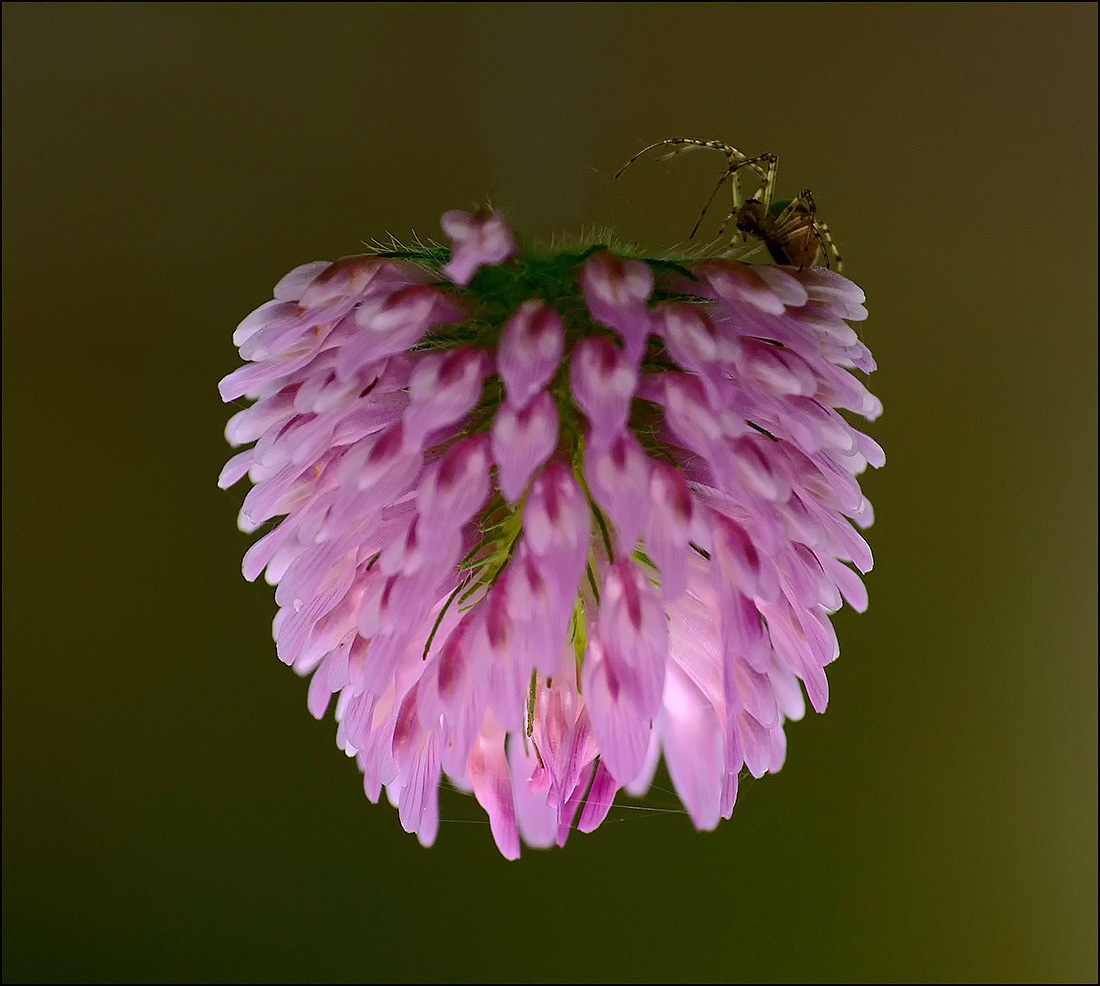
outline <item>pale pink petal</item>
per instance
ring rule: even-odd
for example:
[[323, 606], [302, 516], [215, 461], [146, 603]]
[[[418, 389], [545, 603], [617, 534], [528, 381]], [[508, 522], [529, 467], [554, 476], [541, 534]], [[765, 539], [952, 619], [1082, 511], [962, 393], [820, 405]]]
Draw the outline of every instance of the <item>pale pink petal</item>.
[[454, 299], [434, 287], [415, 285], [396, 292], [378, 305], [362, 306], [356, 311], [355, 319], [359, 332], [354, 342], [344, 347], [337, 362], [337, 371], [341, 378], [348, 378], [361, 366], [404, 351], [420, 341], [429, 331], [439, 325], [461, 321], [466, 313]]
[[674, 665], [670, 668], [665, 684], [661, 733], [670, 776], [697, 829], [710, 830], [718, 825], [724, 774], [724, 743], [721, 726], [714, 708], [682, 670]]
[[512, 779], [506, 755], [506, 736], [504, 730], [492, 719], [491, 715], [475, 743], [469, 757], [469, 771], [475, 796], [489, 816], [492, 834], [499, 850], [506, 859], [514, 860], [520, 857], [520, 837], [512, 791]]
[[703, 274], [719, 298], [735, 305], [747, 304], [762, 312], [775, 315], [782, 314], [785, 309], [785, 304], [768, 283], [751, 266], [739, 264], [709, 264], [695, 271]]
[[510, 733], [508, 741], [508, 756], [513, 784], [514, 802], [518, 826], [524, 843], [535, 848], [547, 848], [555, 844], [558, 826], [556, 810], [547, 803], [545, 786], [532, 785], [532, 777], [543, 771], [533, 747], [516, 733]]
[[393, 757], [399, 771], [399, 777], [388, 786], [391, 794], [396, 793], [401, 823], [406, 832], [415, 833], [423, 846], [432, 846], [438, 833], [439, 822], [438, 789], [441, 773], [437, 750], [436, 735], [424, 731], [419, 724], [416, 708], [417, 693], [414, 689], [405, 696], [398, 714], [393, 736]]
[[790, 272], [800, 282], [812, 300], [829, 301], [837, 300], [850, 304], [862, 304], [866, 299], [864, 291], [851, 281], [834, 271], [814, 266]]
[[332, 266], [329, 261], [319, 261], [302, 265], [294, 269], [277, 282], [273, 291], [275, 299], [279, 301], [292, 301], [296, 302], [301, 298], [303, 293], [318, 276]]
[[491, 462], [489, 443], [485, 436], [474, 436], [456, 443], [437, 466], [425, 475], [419, 487], [416, 500], [417, 508], [429, 529], [436, 532], [455, 531], [469, 521], [490, 495], [491, 487], [489, 469]]

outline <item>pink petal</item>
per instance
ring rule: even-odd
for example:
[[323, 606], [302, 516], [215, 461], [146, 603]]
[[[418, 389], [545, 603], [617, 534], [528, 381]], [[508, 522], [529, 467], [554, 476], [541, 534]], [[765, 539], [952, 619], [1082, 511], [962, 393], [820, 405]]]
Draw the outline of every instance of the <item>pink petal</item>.
[[645, 531], [645, 552], [657, 566], [662, 594], [666, 601], [674, 599], [685, 590], [688, 579], [688, 556], [694, 517], [694, 498], [682, 473], [666, 463], [652, 461], [649, 488], [649, 509]]
[[848, 304], [861, 305], [866, 299], [864, 291], [851, 281], [836, 272], [820, 266], [814, 266], [790, 272], [803, 286], [811, 300], [830, 301], [841, 301]]
[[485, 436], [472, 436], [456, 443], [439, 463], [426, 474], [420, 484], [416, 499], [417, 508], [430, 530], [438, 532], [457, 530], [467, 523], [484, 504], [491, 492], [490, 469], [491, 463], [489, 441]]
[[492, 451], [499, 468], [498, 481], [502, 493], [511, 504], [517, 502], [538, 469], [550, 458], [558, 443], [558, 413], [553, 398], [544, 391], [530, 402], [522, 411], [507, 403], [500, 407], [494, 419], [491, 436]]
[[755, 267], [734, 262], [718, 261], [704, 266], [702, 270], [696, 268], [696, 273], [703, 273], [720, 298], [736, 306], [742, 306], [746, 303], [759, 311], [771, 314], [783, 314], [785, 305], [772, 288], [757, 272]]
[[443, 271], [454, 283], [464, 286], [470, 283], [481, 266], [499, 264], [513, 256], [518, 248], [510, 228], [501, 216], [486, 210], [473, 214], [455, 210], [443, 214], [441, 226], [454, 243], [451, 260], [444, 266]]
[[483, 381], [488, 371], [488, 361], [483, 353], [467, 348], [461, 348], [442, 354], [430, 354], [421, 358], [412, 371], [409, 382], [410, 403], [404, 415], [406, 449], [421, 449], [427, 435], [466, 416], [478, 402], [481, 396]]
[[645, 348], [650, 329], [650, 316], [647, 309], [647, 301], [653, 290], [654, 278], [651, 268], [645, 262], [621, 258], [607, 251], [602, 251], [589, 258], [582, 269], [581, 284], [586, 303], [595, 319], [618, 331], [623, 338], [628, 362], [636, 367]]
[[523, 518], [525, 539], [544, 576], [554, 587], [560, 598], [572, 606], [577, 596], [578, 586], [588, 559], [591, 531], [591, 515], [588, 504], [569, 467], [559, 462], [546, 466], [535, 480], [525, 505]]
[[577, 826], [581, 832], [590, 833], [596, 830], [606, 818], [620, 786], [601, 761], [596, 768], [595, 775], [588, 790]]
[[805, 287], [792, 273], [779, 267], [764, 265], [754, 265], [753, 271], [772, 291], [777, 298], [787, 307], [800, 307], [806, 304], [808, 297]]
[[574, 400], [587, 417], [597, 444], [606, 444], [624, 429], [630, 414], [631, 402], [638, 380], [638, 374], [627, 355], [605, 337], [584, 339], [575, 346], [571, 357], [570, 378]]
[[632, 432], [624, 431], [607, 447], [596, 446], [585, 449], [585, 475], [592, 494], [598, 505], [607, 513], [615, 527], [618, 555], [628, 557], [633, 555], [638, 540], [648, 520], [649, 504], [649, 478], [650, 462]]
[[439, 827], [438, 790], [441, 774], [435, 735], [424, 731], [419, 724], [416, 708], [417, 693], [415, 688], [405, 696], [398, 714], [393, 736], [393, 756], [400, 772], [399, 780], [393, 783], [400, 785], [397, 798], [401, 823], [406, 832], [416, 833], [422, 845], [429, 846], [434, 843]]
[[564, 342], [564, 331], [561, 320], [557, 313], [543, 302], [533, 300], [523, 303], [504, 327], [497, 355], [497, 367], [506, 389], [508, 402], [518, 409], [522, 408], [550, 383], [561, 361]]
[[655, 718], [660, 708], [668, 653], [668, 625], [663, 606], [655, 588], [633, 561], [621, 560], [609, 566], [600, 595], [599, 624], [599, 637], [614, 680], [644, 718]]
[[356, 311], [355, 320], [360, 332], [355, 342], [344, 347], [337, 364], [338, 374], [345, 379], [367, 364], [404, 351], [416, 344], [432, 329], [438, 325], [461, 321], [465, 318], [465, 312], [457, 301], [438, 289], [423, 285], [415, 285], [393, 293], [378, 305], [363, 305]]
[[636, 703], [624, 687], [616, 672], [614, 659], [610, 660], [597, 634], [592, 633], [589, 637], [582, 673], [582, 685], [591, 720], [591, 727], [598, 744], [603, 764], [620, 784], [629, 785], [643, 769], [652, 726], [650, 717], [640, 712]]

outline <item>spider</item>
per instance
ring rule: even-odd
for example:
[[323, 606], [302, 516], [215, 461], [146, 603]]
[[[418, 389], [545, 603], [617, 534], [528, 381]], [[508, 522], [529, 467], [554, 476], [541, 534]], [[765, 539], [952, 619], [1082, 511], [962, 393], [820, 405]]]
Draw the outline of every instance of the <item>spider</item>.
[[[720, 151], [727, 157], [727, 167], [708, 199], [690, 235], [694, 236], [711, 204], [725, 182], [730, 181], [733, 208], [718, 231], [720, 236], [732, 218], [738, 234], [731, 243], [731, 248], [740, 247], [751, 236], [761, 240], [776, 264], [803, 267], [815, 265], [820, 251], [827, 267], [840, 271], [843, 267], [842, 259], [826, 224], [817, 219], [814, 199], [809, 189], [803, 189], [794, 200], [773, 202], [778, 158], [767, 152], [751, 158], [723, 141], [676, 137], [656, 142], [642, 149], [618, 171], [616, 179], [640, 157], [655, 148], [670, 145], [674, 149], [657, 159], [663, 161], [685, 151], [701, 148]], [[747, 167], [760, 179], [760, 186], [752, 196], [743, 201], [740, 171]]]

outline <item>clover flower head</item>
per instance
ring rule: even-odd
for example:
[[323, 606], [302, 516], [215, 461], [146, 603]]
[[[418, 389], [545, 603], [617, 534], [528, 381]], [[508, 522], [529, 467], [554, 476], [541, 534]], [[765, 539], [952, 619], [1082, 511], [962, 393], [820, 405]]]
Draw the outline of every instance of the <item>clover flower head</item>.
[[785, 724], [827, 704], [826, 666], [840, 654], [829, 616], [843, 601], [862, 612], [871, 554], [860, 533], [873, 519], [857, 478], [867, 465], [882, 466], [883, 451], [841, 413], [877, 417], [882, 407], [851, 371], [872, 372], [874, 360], [849, 323], [866, 317], [861, 289], [828, 269], [745, 265], [731, 260], [656, 261], [598, 247], [572, 253], [523, 252], [500, 214], [448, 212], [441, 222], [454, 250], [401, 251], [303, 265], [277, 283], [273, 299], [243, 320], [233, 339], [246, 363], [220, 383], [223, 400], [253, 402], [230, 419], [225, 436], [241, 450], [223, 468], [221, 486], [252, 479], [238, 519], [244, 532], [265, 531], [244, 556], [246, 579], [265, 573], [279, 606], [273, 628], [278, 657], [310, 680], [307, 706], [318, 719], [334, 704], [338, 745], [357, 759], [371, 801], [385, 789], [405, 829], [430, 846], [439, 828], [438, 790], [443, 774], [486, 808], [497, 847], [508, 858], [600, 826], [620, 789], [644, 794], [661, 756], [694, 826], [710, 830], [733, 812], [739, 775], [778, 771], [786, 756]]

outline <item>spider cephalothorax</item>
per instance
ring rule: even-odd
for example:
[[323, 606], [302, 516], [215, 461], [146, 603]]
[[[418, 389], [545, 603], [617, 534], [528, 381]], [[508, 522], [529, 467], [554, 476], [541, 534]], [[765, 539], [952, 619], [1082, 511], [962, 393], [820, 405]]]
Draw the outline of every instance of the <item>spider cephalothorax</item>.
[[[809, 189], [803, 189], [795, 199], [785, 202], [773, 202], [778, 160], [775, 154], [765, 153], [750, 157], [723, 141], [676, 137], [656, 142], [636, 154], [618, 173], [617, 177], [641, 156], [654, 148], [669, 145], [674, 149], [657, 160], [665, 160], [684, 151], [700, 148], [720, 151], [727, 157], [727, 169], [714, 188], [691, 234], [695, 234], [713, 199], [728, 180], [731, 189], [732, 209], [719, 230], [720, 236], [732, 219], [737, 232], [731, 244], [732, 249], [743, 247], [749, 237], [756, 238], [765, 246], [775, 263], [802, 268], [815, 265], [820, 252], [827, 267], [840, 271], [844, 265], [827, 226], [817, 219], [814, 200]], [[746, 200], [743, 196], [740, 172], [748, 167], [759, 180], [759, 188]]]

